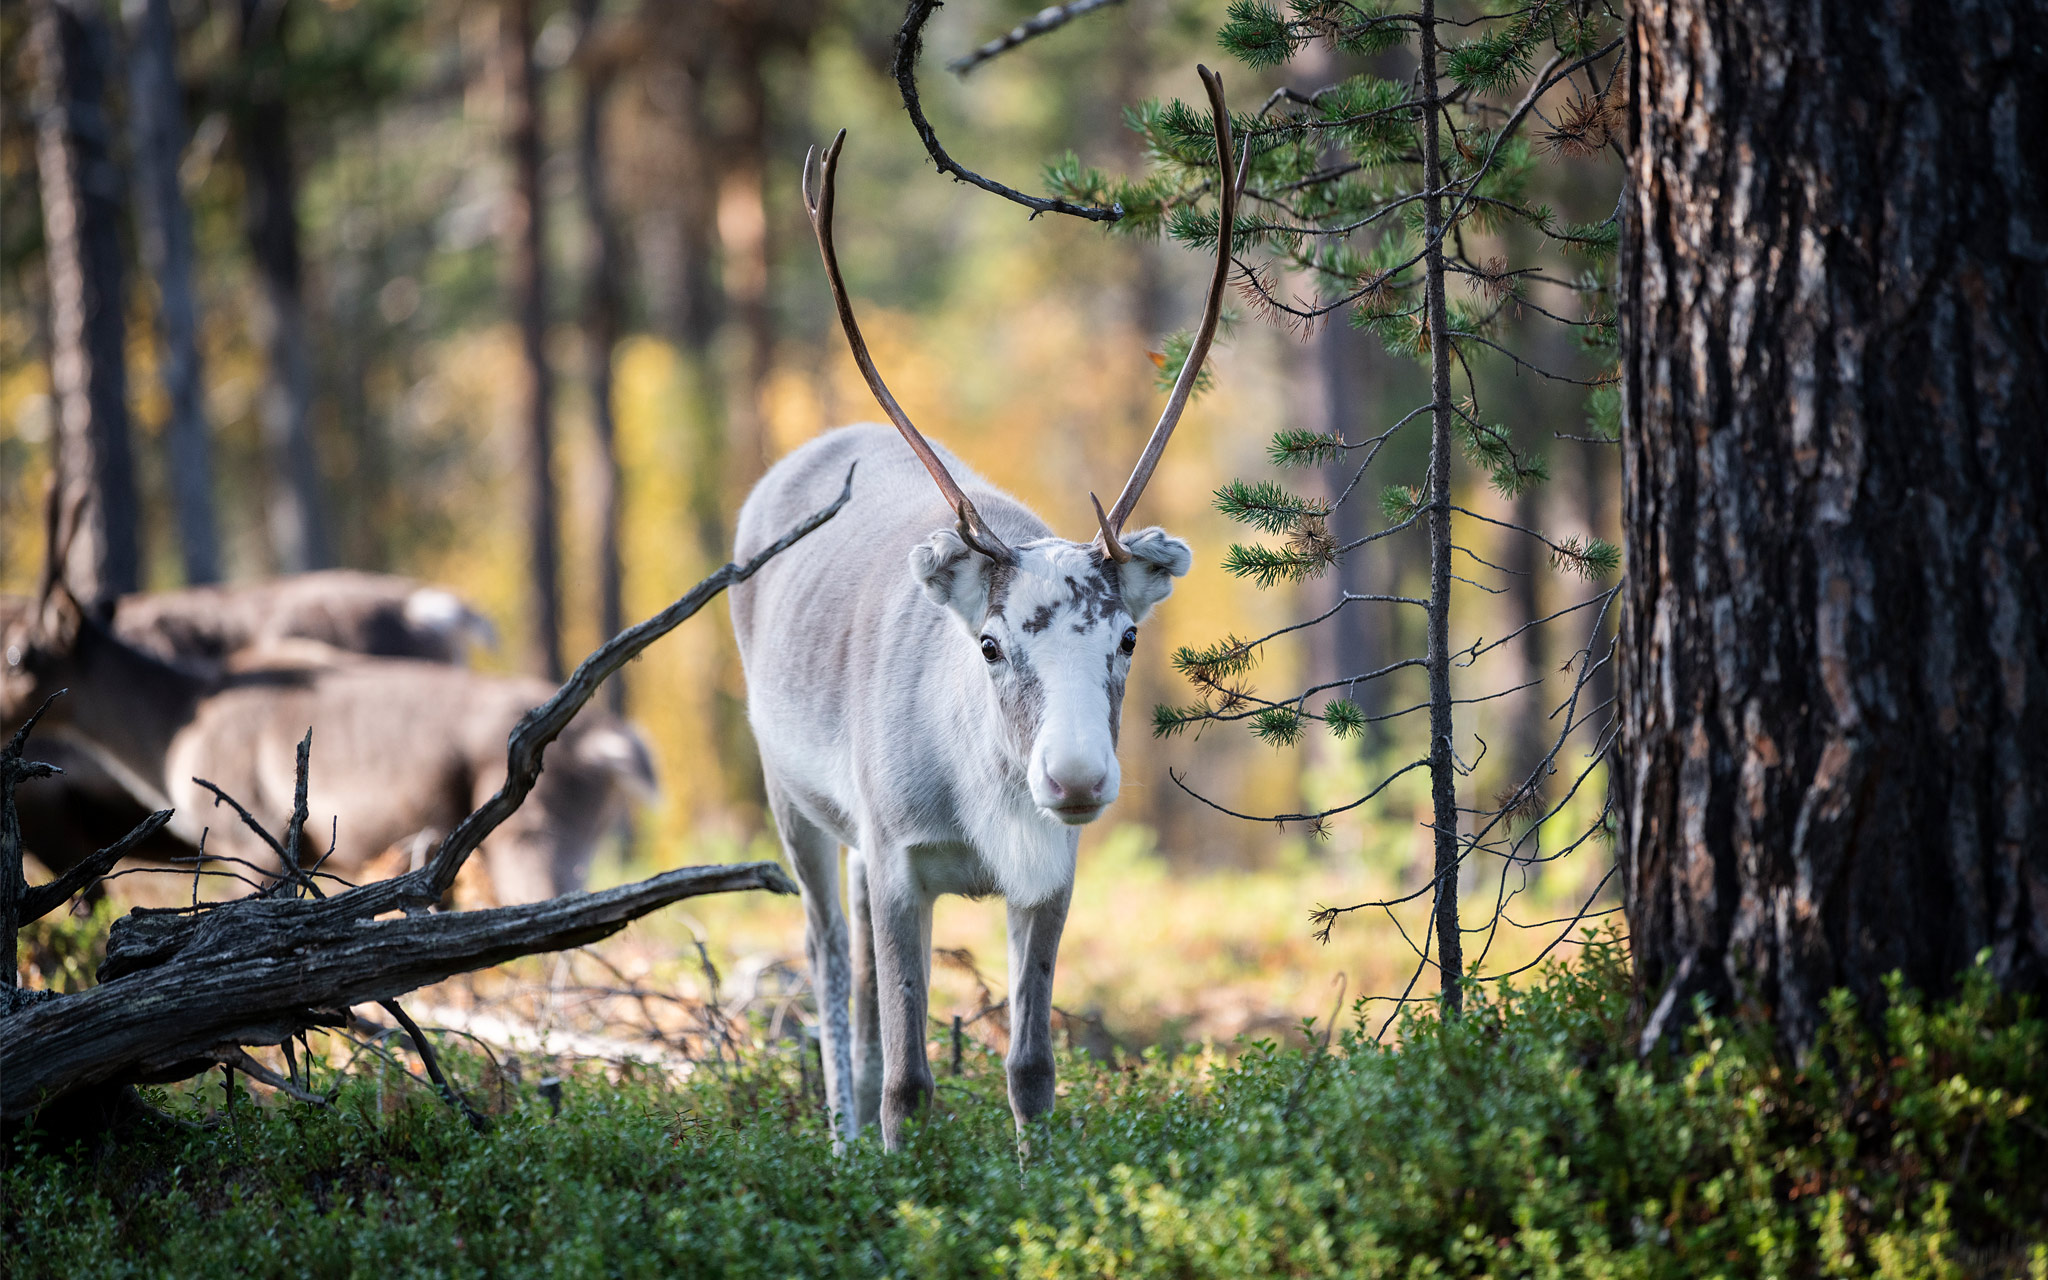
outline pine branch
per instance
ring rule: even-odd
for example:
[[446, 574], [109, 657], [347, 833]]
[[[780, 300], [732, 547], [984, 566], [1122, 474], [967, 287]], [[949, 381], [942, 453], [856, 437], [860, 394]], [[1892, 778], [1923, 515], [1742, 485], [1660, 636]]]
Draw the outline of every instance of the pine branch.
[[1251, 525], [1267, 533], [1281, 533], [1299, 529], [1305, 519], [1327, 516], [1329, 508], [1322, 498], [1305, 498], [1289, 493], [1273, 481], [1248, 482], [1241, 480], [1232, 480], [1213, 492], [1214, 505], [1219, 512], [1239, 523]]
[[1268, 589], [1279, 583], [1296, 583], [1320, 576], [1335, 559], [1332, 555], [1300, 552], [1292, 548], [1277, 549], [1256, 545], [1232, 544], [1222, 564], [1225, 570], [1235, 576], [1249, 578], [1261, 589]]
[[1597, 537], [1580, 538], [1572, 536], [1553, 546], [1551, 561], [1553, 567], [1574, 573], [1581, 578], [1589, 581], [1608, 576], [1620, 568], [1621, 556], [1619, 548]]
[[1257, 647], [1232, 635], [1204, 649], [1181, 646], [1172, 656], [1171, 661], [1176, 670], [1186, 678], [1198, 684], [1215, 686], [1249, 672], [1257, 664]]
[[1275, 466], [1311, 467], [1323, 465], [1336, 461], [1348, 447], [1338, 435], [1299, 429], [1288, 429], [1276, 433], [1269, 447], [1268, 456]]

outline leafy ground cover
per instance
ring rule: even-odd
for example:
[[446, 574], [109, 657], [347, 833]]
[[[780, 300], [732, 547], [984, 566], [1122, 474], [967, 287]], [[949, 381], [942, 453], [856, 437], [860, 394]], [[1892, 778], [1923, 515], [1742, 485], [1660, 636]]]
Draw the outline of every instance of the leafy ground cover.
[[1610, 941], [1506, 994], [1483, 996], [1455, 1023], [1410, 1015], [1394, 1048], [1352, 1029], [1302, 1047], [1252, 1041], [1234, 1056], [1154, 1056], [1111, 1071], [1078, 1054], [1063, 1063], [1064, 1097], [1021, 1152], [1012, 1137], [998, 1059], [970, 1052], [958, 1077], [941, 1072], [938, 1108], [895, 1156], [864, 1142], [834, 1156], [807, 1075], [775, 1056], [677, 1079], [589, 1068], [566, 1079], [557, 1115], [534, 1078], [497, 1081], [490, 1131], [479, 1136], [433, 1098], [359, 1069], [328, 1108], [248, 1099], [220, 1115], [220, 1082], [152, 1098], [187, 1122], [123, 1141], [60, 1147], [17, 1138], [0, 1179], [0, 1234], [11, 1275], [1336, 1276], [2048, 1275], [2048, 1131], [2036, 1105], [2048, 1065], [2048, 1024], [1974, 973], [1959, 998], [1932, 1007], [1901, 991], [1881, 1027], [1862, 1026], [1843, 1000], [1804, 1068], [1784, 1064], [1763, 1042], [1703, 1016], [1679, 1051], [1641, 1062], [1625, 1043], [1628, 985], [1623, 949]]

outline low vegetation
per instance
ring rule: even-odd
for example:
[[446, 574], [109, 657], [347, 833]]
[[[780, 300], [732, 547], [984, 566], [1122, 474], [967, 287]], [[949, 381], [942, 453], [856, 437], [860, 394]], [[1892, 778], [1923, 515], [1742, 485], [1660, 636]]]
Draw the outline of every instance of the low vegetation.
[[186, 1123], [117, 1144], [65, 1146], [18, 1137], [0, 1180], [0, 1231], [13, 1275], [937, 1275], [1116, 1276], [1431, 1275], [2048, 1275], [2048, 1129], [2035, 1104], [2048, 1068], [2048, 1023], [1976, 971], [1956, 999], [1931, 1006], [1900, 990], [1881, 1028], [1861, 1026], [1844, 998], [1804, 1068], [1786, 1066], [1766, 1042], [1702, 1015], [1678, 1050], [1641, 1061], [1626, 1043], [1628, 981], [1623, 946], [1603, 940], [1515, 992], [1478, 997], [1451, 1023], [1411, 1010], [1382, 1046], [1370, 1008], [1334, 1038], [1312, 1026], [1308, 1049], [1246, 1041], [1235, 1056], [1151, 1056], [1114, 1071], [1078, 1054], [1063, 1064], [1066, 1096], [1020, 1154], [1011, 1137], [999, 1059], [971, 1051], [957, 1076], [941, 1073], [938, 1110], [895, 1157], [866, 1141], [835, 1157], [814, 1097], [816, 1076], [775, 1055], [684, 1079], [586, 1069], [553, 1090], [469, 1062], [466, 1077], [497, 1114], [481, 1136], [429, 1094], [359, 1067], [329, 1108], [248, 1098], [221, 1114], [219, 1085], [152, 1098]]

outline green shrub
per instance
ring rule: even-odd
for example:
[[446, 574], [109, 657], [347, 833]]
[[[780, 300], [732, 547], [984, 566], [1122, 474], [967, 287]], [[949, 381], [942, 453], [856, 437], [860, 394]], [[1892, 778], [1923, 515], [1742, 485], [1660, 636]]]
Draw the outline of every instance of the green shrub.
[[242, 1105], [220, 1126], [55, 1153], [18, 1141], [0, 1181], [0, 1225], [12, 1275], [692, 1275], [1355, 1276], [2048, 1275], [2048, 1133], [2033, 1103], [2048, 1064], [2048, 1026], [1976, 970], [1956, 999], [1931, 1007], [1900, 990], [1881, 1028], [1862, 1026], [1844, 997], [1803, 1070], [1786, 1064], [1762, 1038], [1701, 1017], [1681, 1055], [1640, 1063], [1625, 1045], [1626, 956], [1608, 942], [1510, 996], [1476, 999], [1458, 1022], [1405, 1017], [1400, 1048], [1378, 1046], [1355, 1027], [1323, 1054], [1254, 1042], [1233, 1062], [1148, 1061], [1116, 1073], [1075, 1055], [1062, 1065], [1069, 1091], [1019, 1159], [996, 1059], [972, 1057], [962, 1077], [941, 1077], [938, 1111], [894, 1157], [863, 1141], [838, 1158], [794, 1071], [771, 1060], [679, 1084], [585, 1073], [568, 1082], [560, 1118], [526, 1090], [482, 1137], [424, 1093], [386, 1115], [373, 1081], [350, 1082], [333, 1108]]

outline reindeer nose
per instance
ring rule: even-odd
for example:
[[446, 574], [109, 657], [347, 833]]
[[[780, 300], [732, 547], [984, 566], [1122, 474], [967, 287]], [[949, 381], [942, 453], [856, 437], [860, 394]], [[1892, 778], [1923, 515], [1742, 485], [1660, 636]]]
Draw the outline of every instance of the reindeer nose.
[[1077, 762], [1062, 762], [1057, 766], [1049, 762], [1044, 769], [1045, 782], [1049, 791], [1055, 799], [1071, 803], [1092, 803], [1101, 800], [1109, 775], [1099, 764], [1084, 764]]

